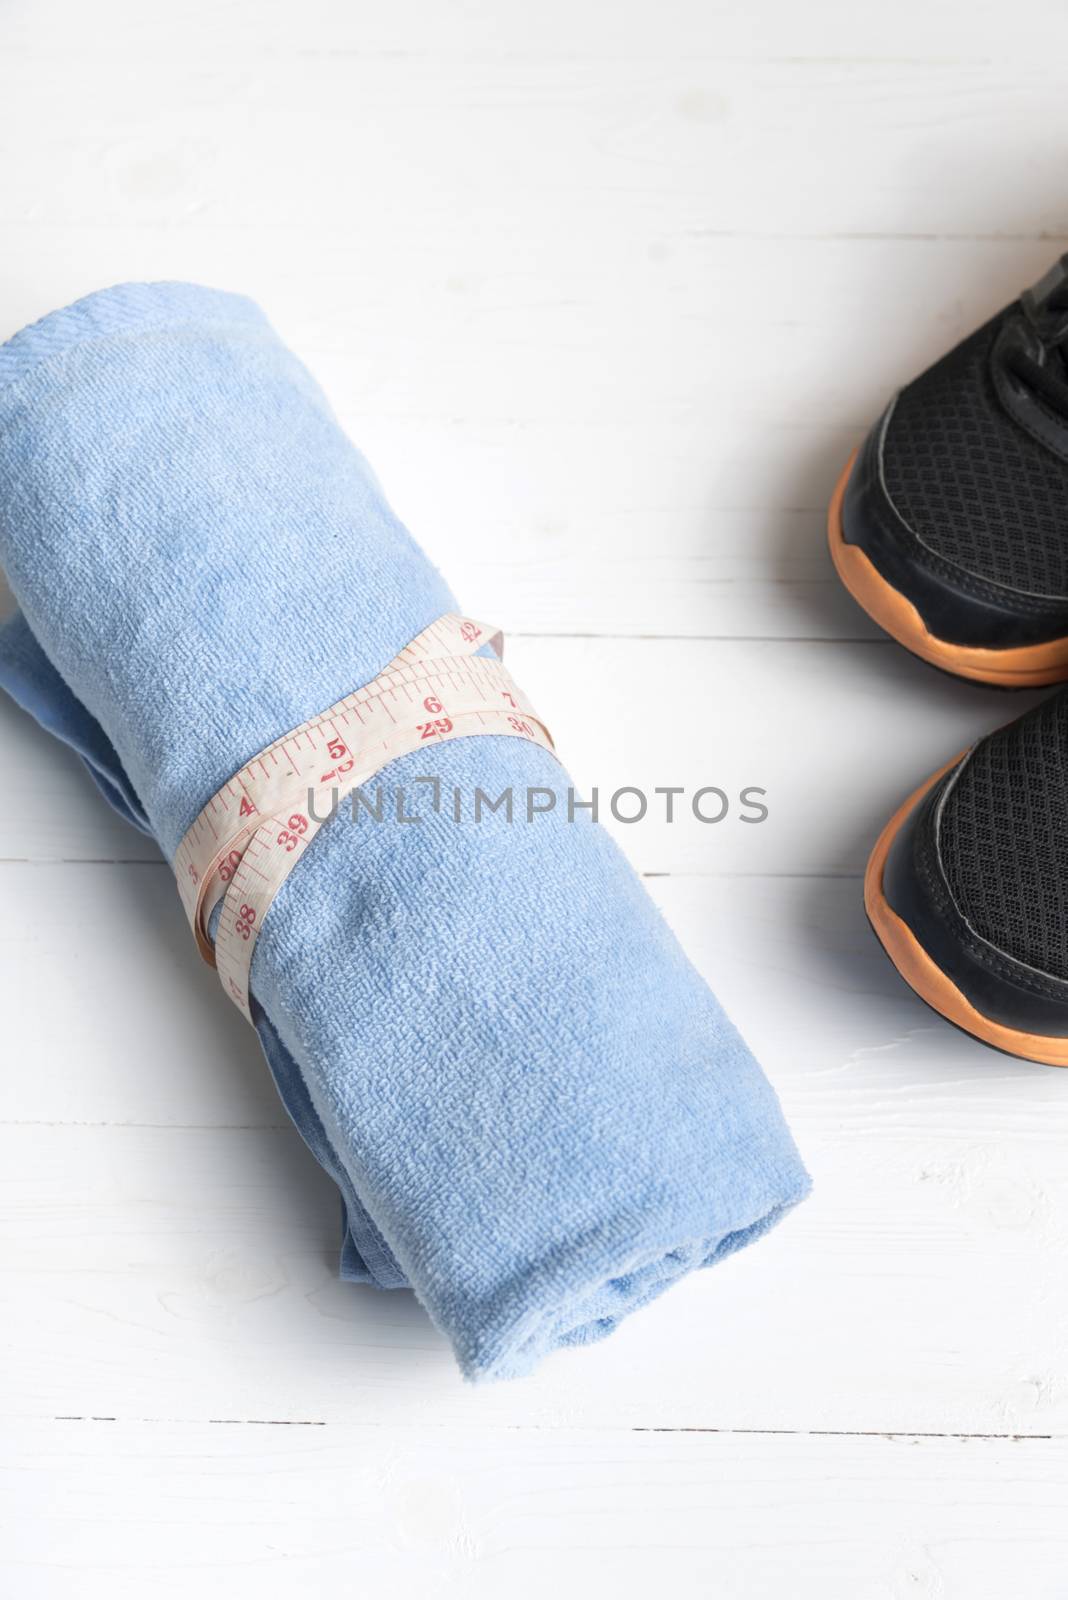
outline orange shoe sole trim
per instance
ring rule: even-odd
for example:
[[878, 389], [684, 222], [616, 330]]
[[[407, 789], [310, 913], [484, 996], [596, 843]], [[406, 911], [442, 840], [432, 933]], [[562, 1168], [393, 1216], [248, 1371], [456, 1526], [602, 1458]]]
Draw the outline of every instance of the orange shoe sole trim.
[[893, 638], [918, 657], [952, 674], [985, 684], [1021, 688], [1048, 685], [1068, 679], [1068, 636], [1032, 645], [998, 649], [956, 645], [938, 638], [929, 631], [915, 606], [883, 578], [862, 548], [845, 542], [842, 525], [842, 506], [847, 483], [857, 455], [854, 451], [837, 484], [828, 511], [828, 541], [833, 562], [840, 579], [858, 604]]
[[1052, 1066], [1068, 1066], [1068, 1037], [1048, 1036], [1019, 1031], [991, 1020], [978, 1011], [928, 954], [905, 923], [889, 905], [883, 889], [884, 866], [897, 833], [910, 813], [935, 783], [962, 758], [958, 756], [926, 781], [902, 805], [885, 826], [868, 860], [864, 883], [865, 908], [874, 931], [897, 970], [911, 988], [938, 1013], [979, 1040], [1013, 1056]]

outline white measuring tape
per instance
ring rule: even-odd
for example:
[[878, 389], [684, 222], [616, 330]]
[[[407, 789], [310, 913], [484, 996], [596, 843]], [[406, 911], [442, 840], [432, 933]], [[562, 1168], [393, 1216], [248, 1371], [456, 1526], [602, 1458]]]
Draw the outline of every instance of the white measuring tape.
[[[223, 988], [250, 1021], [249, 976], [256, 940], [275, 896], [326, 818], [310, 815], [309, 795], [336, 790], [339, 799], [368, 781], [390, 761], [428, 745], [474, 735], [514, 735], [553, 750], [552, 737], [501, 663], [503, 643], [499, 629], [450, 613], [438, 619], [405, 648], [373, 681], [283, 736], [242, 767], [203, 809], [180, 843], [174, 863], [179, 892], [203, 958], [218, 969]], [[213, 947], [207, 928], [220, 899], [223, 903]], [[493, 658], [475, 654], [487, 644], [496, 652]]]

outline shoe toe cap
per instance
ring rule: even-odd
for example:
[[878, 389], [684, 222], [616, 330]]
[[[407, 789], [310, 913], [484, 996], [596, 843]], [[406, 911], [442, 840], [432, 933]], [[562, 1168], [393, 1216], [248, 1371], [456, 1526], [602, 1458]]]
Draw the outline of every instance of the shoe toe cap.
[[934, 639], [961, 648], [1004, 649], [1041, 644], [1068, 635], [1068, 598], [1037, 595], [996, 583], [934, 549], [923, 537], [925, 518], [914, 495], [906, 505], [897, 489], [902, 477], [900, 460], [906, 447], [893, 428], [899, 408], [907, 404], [907, 397], [899, 397], [871, 430], [852, 465], [841, 501], [841, 538], [845, 544], [861, 550], [885, 584], [916, 610], [919, 625]]
[[1054, 907], [1044, 920], [1028, 913], [1029, 898], [1047, 870], [1045, 838], [1022, 839], [1013, 806], [1003, 799], [1002, 786], [989, 781], [992, 767], [1005, 772], [1005, 750], [991, 746], [997, 734], [967, 753], [920, 795], [895, 830], [881, 869], [881, 893], [886, 906], [916, 941], [935, 968], [978, 1014], [999, 1029], [1068, 1041], [1068, 930]]

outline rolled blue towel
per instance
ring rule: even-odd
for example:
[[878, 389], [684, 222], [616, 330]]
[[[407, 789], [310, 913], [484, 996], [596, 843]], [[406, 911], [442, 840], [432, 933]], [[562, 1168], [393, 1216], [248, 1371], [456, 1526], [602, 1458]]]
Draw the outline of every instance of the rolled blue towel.
[[[385, 1288], [410, 1285], [472, 1379], [523, 1375], [553, 1348], [595, 1340], [690, 1269], [709, 1265], [763, 1233], [807, 1192], [808, 1180], [767, 1080], [602, 828], [563, 805], [529, 823], [500, 811], [456, 823], [451, 805], [418, 807], [418, 825], [355, 824], [343, 808], [322, 830], [277, 897], [256, 948], [251, 980], [257, 1031], [287, 1110], [343, 1196], [342, 1275]], [[368, 681], [455, 600], [388, 506], [370, 468], [344, 436], [320, 390], [249, 300], [191, 285], [115, 287], [43, 319], [0, 348], [0, 557], [20, 610], [0, 633], [0, 682], [46, 729], [75, 748], [110, 802], [172, 857], [192, 819], [239, 766], [278, 737]], [[567, 788], [567, 777], [549, 752], [516, 737], [463, 738], [396, 761], [381, 777], [395, 787], [434, 774], [447, 795]]]

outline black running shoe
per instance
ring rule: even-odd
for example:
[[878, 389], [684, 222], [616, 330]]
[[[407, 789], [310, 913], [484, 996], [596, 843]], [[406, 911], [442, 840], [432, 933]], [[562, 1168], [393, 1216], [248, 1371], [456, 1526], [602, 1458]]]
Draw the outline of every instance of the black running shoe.
[[1054, 1065], [1068, 1065], [1068, 689], [983, 740], [925, 783], [890, 820], [872, 853], [865, 878], [865, 904], [873, 928], [902, 976], [934, 1009], [976, 1037], [1011, 1054]]
[[839, 575], [856, 600], [887, 632], [917, 655], [959, 676], [1002, 686], [1030, 686], [1068, 680], [1068, 254], [1037, 285], [899, 393], [848, 466], [836, 490], [828, 518], [831, 552]]

